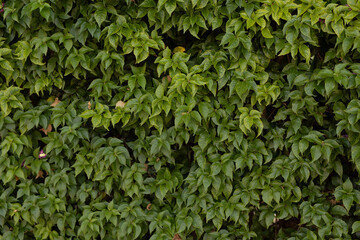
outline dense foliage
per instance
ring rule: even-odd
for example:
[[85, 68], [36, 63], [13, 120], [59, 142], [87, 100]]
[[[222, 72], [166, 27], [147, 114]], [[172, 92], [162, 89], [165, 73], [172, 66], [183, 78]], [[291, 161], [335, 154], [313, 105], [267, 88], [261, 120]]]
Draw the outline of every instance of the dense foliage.
[[175, 239], [350, 239], [359, 237], [360, 193], [360, 2], [356, 0], [162, 0], [91, 1], [78, 0], [10, 0], [2, 2], [0, 29], [0, 239]]

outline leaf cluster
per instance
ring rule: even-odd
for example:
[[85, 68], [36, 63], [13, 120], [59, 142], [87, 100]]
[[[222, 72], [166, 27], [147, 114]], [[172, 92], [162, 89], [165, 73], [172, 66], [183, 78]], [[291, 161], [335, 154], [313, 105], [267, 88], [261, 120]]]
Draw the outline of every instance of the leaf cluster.
[[138, 0], [115, 1], [65, 0], [3, 0], [0, 4], [0, 71], [0, 239], [148, 239], [152, 240], [207, 239], [357, 239], [360, 233], [360, 63], [360, 0]]

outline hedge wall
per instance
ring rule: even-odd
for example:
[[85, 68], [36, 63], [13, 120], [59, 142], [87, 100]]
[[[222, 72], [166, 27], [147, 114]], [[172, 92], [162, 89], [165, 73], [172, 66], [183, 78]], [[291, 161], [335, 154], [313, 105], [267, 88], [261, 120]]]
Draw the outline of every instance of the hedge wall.
[[207, 239], [350, 239], [359, 237], [360, 231], [360, 99], [360, 0], [158, 0], [95, 1], [85, 0], [8, 0], [0, 2], [0, 141], [0, 238], [5, 240], [30, 239], [149, 239], [153, 240]]

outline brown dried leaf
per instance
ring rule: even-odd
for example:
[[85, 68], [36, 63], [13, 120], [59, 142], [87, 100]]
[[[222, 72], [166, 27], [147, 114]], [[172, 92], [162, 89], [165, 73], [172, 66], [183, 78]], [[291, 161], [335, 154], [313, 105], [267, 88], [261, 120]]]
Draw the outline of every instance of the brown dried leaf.
[[178, 235], [180, 234], [175, 234], [173, 238], [173, 240], [182, 240], [180, 236]]
[[146, 209], [150, 211], [152, 209], [151, 205], [153, 204], [149, 203], [146, 207]]
[[55, 100], [50, 106], [54, 107], [61, 102], [56, 96]]
[[88, 105], [88, 109], [91, 110], [91, 102], [89, 100]]
[[40, 170], [35, 178], [36, 179], [40, 178], [44, 178], [44, 172], [41, 170]]
[[170, 75], [167, 75], [167, 79], [169, 83], [170, 83], [172, 79]]
[[116, 109], [118, 107], [123, 108], [124, 108], [124, 107], [126, 103], [122, 101], [118, 101], [116, 104]]
[[44, 135], [47, 135], [47, 133], [52, 131], [52, 126], [50, 123], [47, 128], [48, 129], [41, 128], [40, 131], [42, 131], [46, 134]]

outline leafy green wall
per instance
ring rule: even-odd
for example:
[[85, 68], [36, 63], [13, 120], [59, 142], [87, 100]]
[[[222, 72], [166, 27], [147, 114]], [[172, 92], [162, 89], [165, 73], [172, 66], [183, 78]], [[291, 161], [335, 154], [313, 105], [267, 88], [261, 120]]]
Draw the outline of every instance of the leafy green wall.
[[0, 239], [20, 239], [184, 239], [355, 239], [360, 229], [360, 184], [359, 180], [360, 164], [360, 2], [355, 0], [159, 0], [96, 1], [74, 0], [7, 0], [0, 3], [0, 153]]

